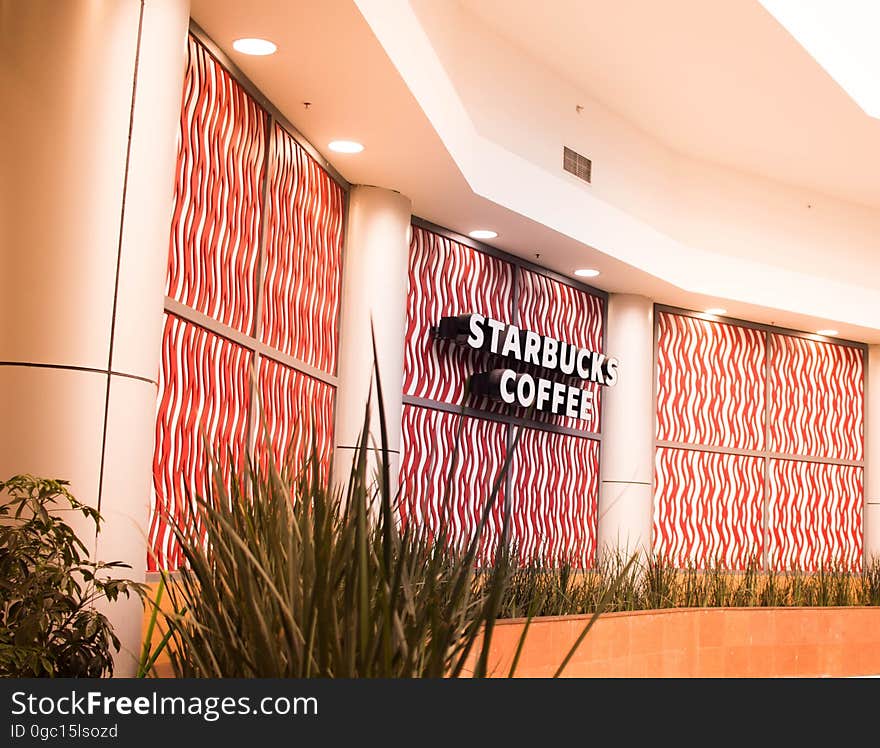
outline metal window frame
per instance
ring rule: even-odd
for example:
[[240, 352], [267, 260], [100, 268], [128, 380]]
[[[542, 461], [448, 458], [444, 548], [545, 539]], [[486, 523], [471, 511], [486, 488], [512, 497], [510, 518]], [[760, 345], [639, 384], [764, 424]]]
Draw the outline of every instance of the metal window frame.
[[556, 424], [539, 422], [525, 417], [487, 411], [465, 405], [450, 403], [409, 395], [403, 395], [403, 404], [409, 406], [435, 410], [446, 413], [495, 422], [513, 427], [523, 427], [602, 443], [601, 433], [597, 432], [579, 430]]
[[332, 414], [335, 425], [338, 386], [338, 349], [334, 372], [327, 372], [261, 341], [263, 307], [265, 302], [264, 287], [268, 225], [267, 194], [274, 153], [272, 135], [277, 124], [343, 189], [343, 230], [336, 324], [337, 328], [337, 350], [342, 326], [343, 277], [348, 241], [348, 216], [351, 185], [333, 166], [266, 97], [195, 21], [190, 19], [189, 33], [244, 90], [266, 114], [266, 145], [263, 160], [263, 174], [260, 188], [262, 210], [254, 275], [254, 320], [251, 330], [246, 333], [225, 324], [167, 295], [164, 301], [164, 312], [207, 330], [248, 350], [253, 355], [246, 439], [246, 450], [253, 454], [258, 436], [259, 396], [259, 375], [262, 358], [267, 358], [332, 387], [334, 391]]
[[[726, 316], [710, 315], [696, 311], [662, 304], [653, 304], [653, 369], [652, 378], [654, 413], [654, 471], [652, 506], [652, 550], [655, 542], [653, 514], [656, 506], [656, 455], [660, 448], [759, 458], [763, 460], [762, 543], [762, 570], [769, 571], [769, 468], [771, 460], [790, 461], [859, 468], [863, 470], [861, 505], [865, 507], [866, 497], [865, 491], [867, 468], [866, 462], [867, 446], [866, 411], [869, 357], [867, 343], [837, 338], [831, 339], [807, 332], [748, 321]], [[659, 315], [663, 313], [760, 331], [764, 334], [765, 351], [763, 371], [764, 403], [764, 437], [762, 450], [750, 450], [724, 446], [662, 440], [658, 438], [659, 426], [658, 396], [659, 378]], [[770, 339], [772, 335], [797, 338], [858, 349], [862, 352], [862, 460], [853, 460], [776, 452], [769, 450], [770, 364]], [[862, 532], [864, 537], [864, 511]], [[865, 554], [863, 542], [863, 559]]]
[[[422, 229], [512, 265], [511, 312], [511, 323], [519, 324], [520, 271], [529, 271], [595, 297], [601, 301], [602, 307], [601, 341], [604, 349], [607, 343], [608, 309], [608, 292], [570, 278], [534, 263], [416, 216], [412, 216], [411, 222], [413, 227]], [[505, 444], [509, 453], [517, 434], [516, 429], [527, 428], [596, 442], [598, 450], [597, 463], [601, 466], [603, 444], [601, 409], [599, 413], [599, 431], [586, 431], [520, 416], [483, 410], [469, 406], [424, 398], [403, 393], [402, 400], [404, 405], [440, 411], [448, 414], [494, 422], [505, 426]], [[512, 507], [512, 469], [507, 469], [504, 481], [504, 496], [505, 508], [509, 511]], [[597, 485], [601, 485], [600, 469], [596, 474]]]

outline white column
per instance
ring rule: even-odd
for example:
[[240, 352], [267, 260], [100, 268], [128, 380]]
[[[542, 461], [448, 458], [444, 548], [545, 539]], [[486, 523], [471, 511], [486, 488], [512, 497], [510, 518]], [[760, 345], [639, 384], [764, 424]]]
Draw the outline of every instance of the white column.
[[[167, 261], [177, 135], [189, 13], [189, 0], [120, 0], [98, 3], [85, 0], [5, 2], [0, 33], [0, 73], [4, 95], [0, 145], [0, 245], [2, 252], [0, 278], [0, 422], [5, 424], [0, 441], [0, 476], [27, 473], [70, 480], [72, 492], [83, 502], [98, 507], [106, 520], [98, 537], [86, 523], [78, 527], [99, 560], [122, 560], [133, 567], [118, 574], [144, 580], [165, 269]], [[124, 647], [116, 663], [116, 675], [132, 675], [141, 640], [142, 608], [137, 600], [104, 607]]]
[[865, 498], [864, 515], [864, 554], [866, 563], [880, 559], [880, 345], [870, 345], [868, 352], [868, 361], [865, 385], [865, 464], [864, 487]]
[[612, 552], [651, 554], [654, 442], [653, 364], [653, 301], [640, 296], [613, 294], [608, 299], [606, 351], [620, 360], [619, 379], [615, 386], [604, 388], [599, 504], [598, 537], [600, 554], [605, 550]]
[[335, 478], [339, 483], [347, 480], [364, 422], [365, 405], [371, 397], [370, 447], [375, 449], [380, 447], [379, 413], [376, 399], [371, 323], [375, 334], [389, 442], [392, 486], [396, 489], [399, 461], [402, 397], [402, 385], [409, 244], [411, 232], [411, 201], [395, 191], [368, 186], [356, 186], [350, 191], [344, 265], [338, 376], [339, 386], [336, 399], [335, 456]]

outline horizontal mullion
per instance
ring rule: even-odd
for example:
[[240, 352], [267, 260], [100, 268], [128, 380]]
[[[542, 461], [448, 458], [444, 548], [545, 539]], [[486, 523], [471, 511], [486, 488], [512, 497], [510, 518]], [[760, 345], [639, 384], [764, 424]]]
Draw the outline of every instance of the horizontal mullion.
[[833, 458], [754, 450], [741, 449], [730, 447], [707, 445], [673, 441], [657, 440], [656, 447], [678, 449], [741, 456], [781, 460], [864, 468], [864, 461], [857, 461]]
[[407, 405], [431, 409], [453, 414], [482, 419], [504, 424], [524, 427], [598, 441], [602, 440], [601, 433], [582, 431], [568, 427], [545, 423], [528, 419], [480, 410], [475, 408], [448, 403], [410, 395], [403, 395], [402, 402]]
[[338, 378], [299, 359], [274, 348], [260, 341], [249, 335], [216, 320], [166, 295], [165, 300], [165, 311], [227, 339], [263, 357], [271, 359], [306, 375], [319, 380], [334, 387], [338, 387]]

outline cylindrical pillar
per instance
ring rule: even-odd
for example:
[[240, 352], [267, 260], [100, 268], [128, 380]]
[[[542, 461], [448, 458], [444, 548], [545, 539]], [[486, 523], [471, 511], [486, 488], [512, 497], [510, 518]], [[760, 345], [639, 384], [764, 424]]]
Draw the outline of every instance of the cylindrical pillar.
[[653, 370], [653, 303], [650, 299], [633, 295], [611, 294], [607, 307], [607, 351], [620, 360], [619, 377], [617, 385], [603, 389], [603, 410], [598, 529], [599, 552], [650, 555], [651, 549], [654, 441]]
[[865, 464], [864, 487], [865, 502], [864, 509], [864, 553], [866, 565], [880, 558], [880, 345], [870, 345], [868, 352], [865, 393], [866, 397], [865, 408]]
[[[98, 537], [86, 523], [78, 527], [98, 560], [127, 562], [132, 568], [118, 572], [137, 580], [144, 579], [160, 339], [178, 125], [189, 14], [189, 0], [118, 0], [114, 2], [13, 0], [0, 6], [0, 64], [4, 113], [0, 124], [0, 215], [0, 320], [0, 419], [4, 424], [0, 448], [0, 476], [26, 473], [69, 480], [76, 498], [100, 509], [105, 521]], [[116, 662], [116, 675], [131, 675], [140, 646], [142, 610], [137, 599], [104, 607], [124, 647]]]
[[[376, 396], [372, 334], [375, 334], [378, 365], [384, 399], [392, 487], [396, 490], [399, 461], [402, 397], [402, 386], [409, 243], [411, 228], [411, 200], [396, 192], [371, 186], [354, 186], [350, 192], [344, 266], [338, 375], [339, 385], [336, 402], [335, 455], [335, 479], [342, 484], [347, 480], [363, 428], [365, 408], [369, 399], [371, 405], [370, 444], [371, 454], [381, 447], [379, 410]], [[371, 473], [376, 463], [370, 459]]]

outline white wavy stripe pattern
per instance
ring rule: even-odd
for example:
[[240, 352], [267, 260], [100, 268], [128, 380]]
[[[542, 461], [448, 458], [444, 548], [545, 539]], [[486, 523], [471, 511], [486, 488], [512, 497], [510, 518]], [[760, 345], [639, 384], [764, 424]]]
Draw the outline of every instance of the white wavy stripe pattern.
[[[658, 400], [657, 433], [660, 440], [806, 456], [822, 459], [860, 461], [863, 457], [863, 352], [859, 349], [666, 313], [658, 314]], [[812, 569], [835, 562], [861, 568], [863, 469], [795, 460], [769, 460], [768, 475], [767, 556], [770, 569]], [[717, 530], [716, 516], [723, 516], [725, 497], [755, 491], [750, 501], [757, 501], [765, 489], [742, 471], [715, 469], [706, 474], [706, 464], [733, 457], [659, 448], [657, 452], [655, 500], [655, 550], [683, 563], [701, 556], [709, 563], [720, 553], [730, 563], [744, 564], [749, 558], [735, 537]], [[763, 444], [765, 397], [767, 402], [769, 443]], [[770, 382], [762, 373], [766, 355]], [[721, 501], [716, 508], [706, 504]]]
[[261, 193], [266, 144], [267, 115], [194, 37], [190, 37], [182, 107], [166, 294], [188, 306], [249, 335], [253, 331], [255, 308], [254, 281], [262, 216]]
[[770, 446], [774, 452], [855, 461], [863, 458], [863, 351], [857, 348], [774, 334], [770, 339]]
[[[413, 227], [410, 257], [404, 380], [404, 394], [447, 403], [461, 404], [469, 374], [494, 365], [489, 356], [430, 338], [430, 329], [442, 316], [478, 312], [505, 322], [512, 321], [514, 273], [519, 273], [519, 325], [594, 350], [602, 351], [604, 302], [598, 297], [508, 263], [421, 228]], [[510, 537], [525, 557], [555, 564], [563, 559], [581, 566], [591, 566], [595, 558], [598, 481], [598, 442], [527, 429], [521, 440], [520, 452], [511, 464], [511, 478], [520, 498], [512, 504], [514, 516]], [[448, 508], [443, 502], [458, 416], [405, 405], [401, 460], [402, 516], [434, 533], [441, 523], [451, 528], [452, 543], [461, 548], [478, 521], [479, 510], [504, 459], [507, 426], [479, 419], [465, 418], [460, 459], [455, 468]], [[488, 564], [501, 525], [500, 504], [481, 550], [481, 561]], [[589, 423], [549, 416], [547, 420], [577, 428], [599, 431], [599, 402], [594, 419]], [[501, 403], [482, 402], [475, 404], [490, 411], [507, 412]]]
[[[519, 276], [518, 322], [520, 327], [597, 352], [603, 352], [604, 299], [534, 272], [520, 269]], [[537, 420], [598, 433], [600, 429], [601, 397], [601, 385], [579, 382], [578, 386], [594, 391], [595, 404], [593, 418], [585, 421], [538, 412], [534, 415]]]
[[512, 314], [513, 266], [508, 263], [419, 227], [413, 226], [410, 249], [404, 365], [403, 393], [442, 402], [459, 404], [462, 400], [468, 377], [487, 356], [449, 342], [432, 340], [429, 329], [444, 316], [472, 313], [480, 313], [508, 323]]
[[[449, 544], [460, 551], [465, 547], [474, 534], [495, 482], [501, 471], [506, 455], [506, 426], [495, 422], [462, 416], [428, 408], [404, 405], [402, 420], [399, 508], [402, 526], [412, 525], [415, 532], [426, 531], [429, 538], [435, 538], [441, 528], [445, 528]], [[479, 564], [490, 564], [502, 529], [504, 491], [503, 482], [481, 541], [478, 559]], [[457, 431], [462, 420], [460, 437], [457, 442]]]
[[316, 452], [325, 476], [329, 475], [329, 466], [333, 448], [334, 387], [273, 360], [263, 357], [260, 362], [258, 381], [260, 412], [257, 443], [259, 460], [264, 468], [267, 463], [267, 439], [276, 465], [289, 465], [297, 469]]
[[336, 371], [340, 283], [341, 279], [344, 212], [344, 191], [286, 131], [276, 124], [272, 134], [271, 163], [267, 191], [267, 233], [265, 250], [264, 297], [260, 338], [269, 345], [328, 373]]
[[[247, 349], [172, 315], [165, 315], [153, 470], [154, 480], [150, 519], [148, 570], [177, 569], [183, 558], [163, 513], [182, 519], [190, 497], [205, 494], [210, 478], [204, 441], [211, 445], [227, 479], [232, 468], [240, 467], [246, 441], [252, 355]], [[231, 450], [232, 464], [227, 459]]]
[[753, 329], [667, 313], [658, 313], [657, 378], [657, 435], [660, 440], [753, 450], [764, 448], [764, 396], [765, 338], [763, 333]]
[[577, 568], [592, 568], [595, 561], [598, 513], [597, 508], [599, 460], [599, 441], [533, 429], [525, 429], [521, 434], [511, 465], [511, 500], [512, 516], [511, 539], [523, 563], [538, 561], [548, 565], [569, 564]]
[[713, 453], [682, 449], [658, 448], [656, 455], [656, 487], [654, 509], [654, 549], [659, 557], [677, 566], [693, 564], [703, 568], [717, 564], [729, 569], [743, 569], [752, 559], [760, 563], [763, 550], [763, 458]]
[[857, 467], [784, 460], [771, 460], [769, 467], [769, 488], [768, 545], [770, 567], [778, 570], [793, 569], [816, 571], [821, 567], [844, 566], [854, 571], [861, 570], [863, 549], [862, 530], [862, 492], [863, 468]]

